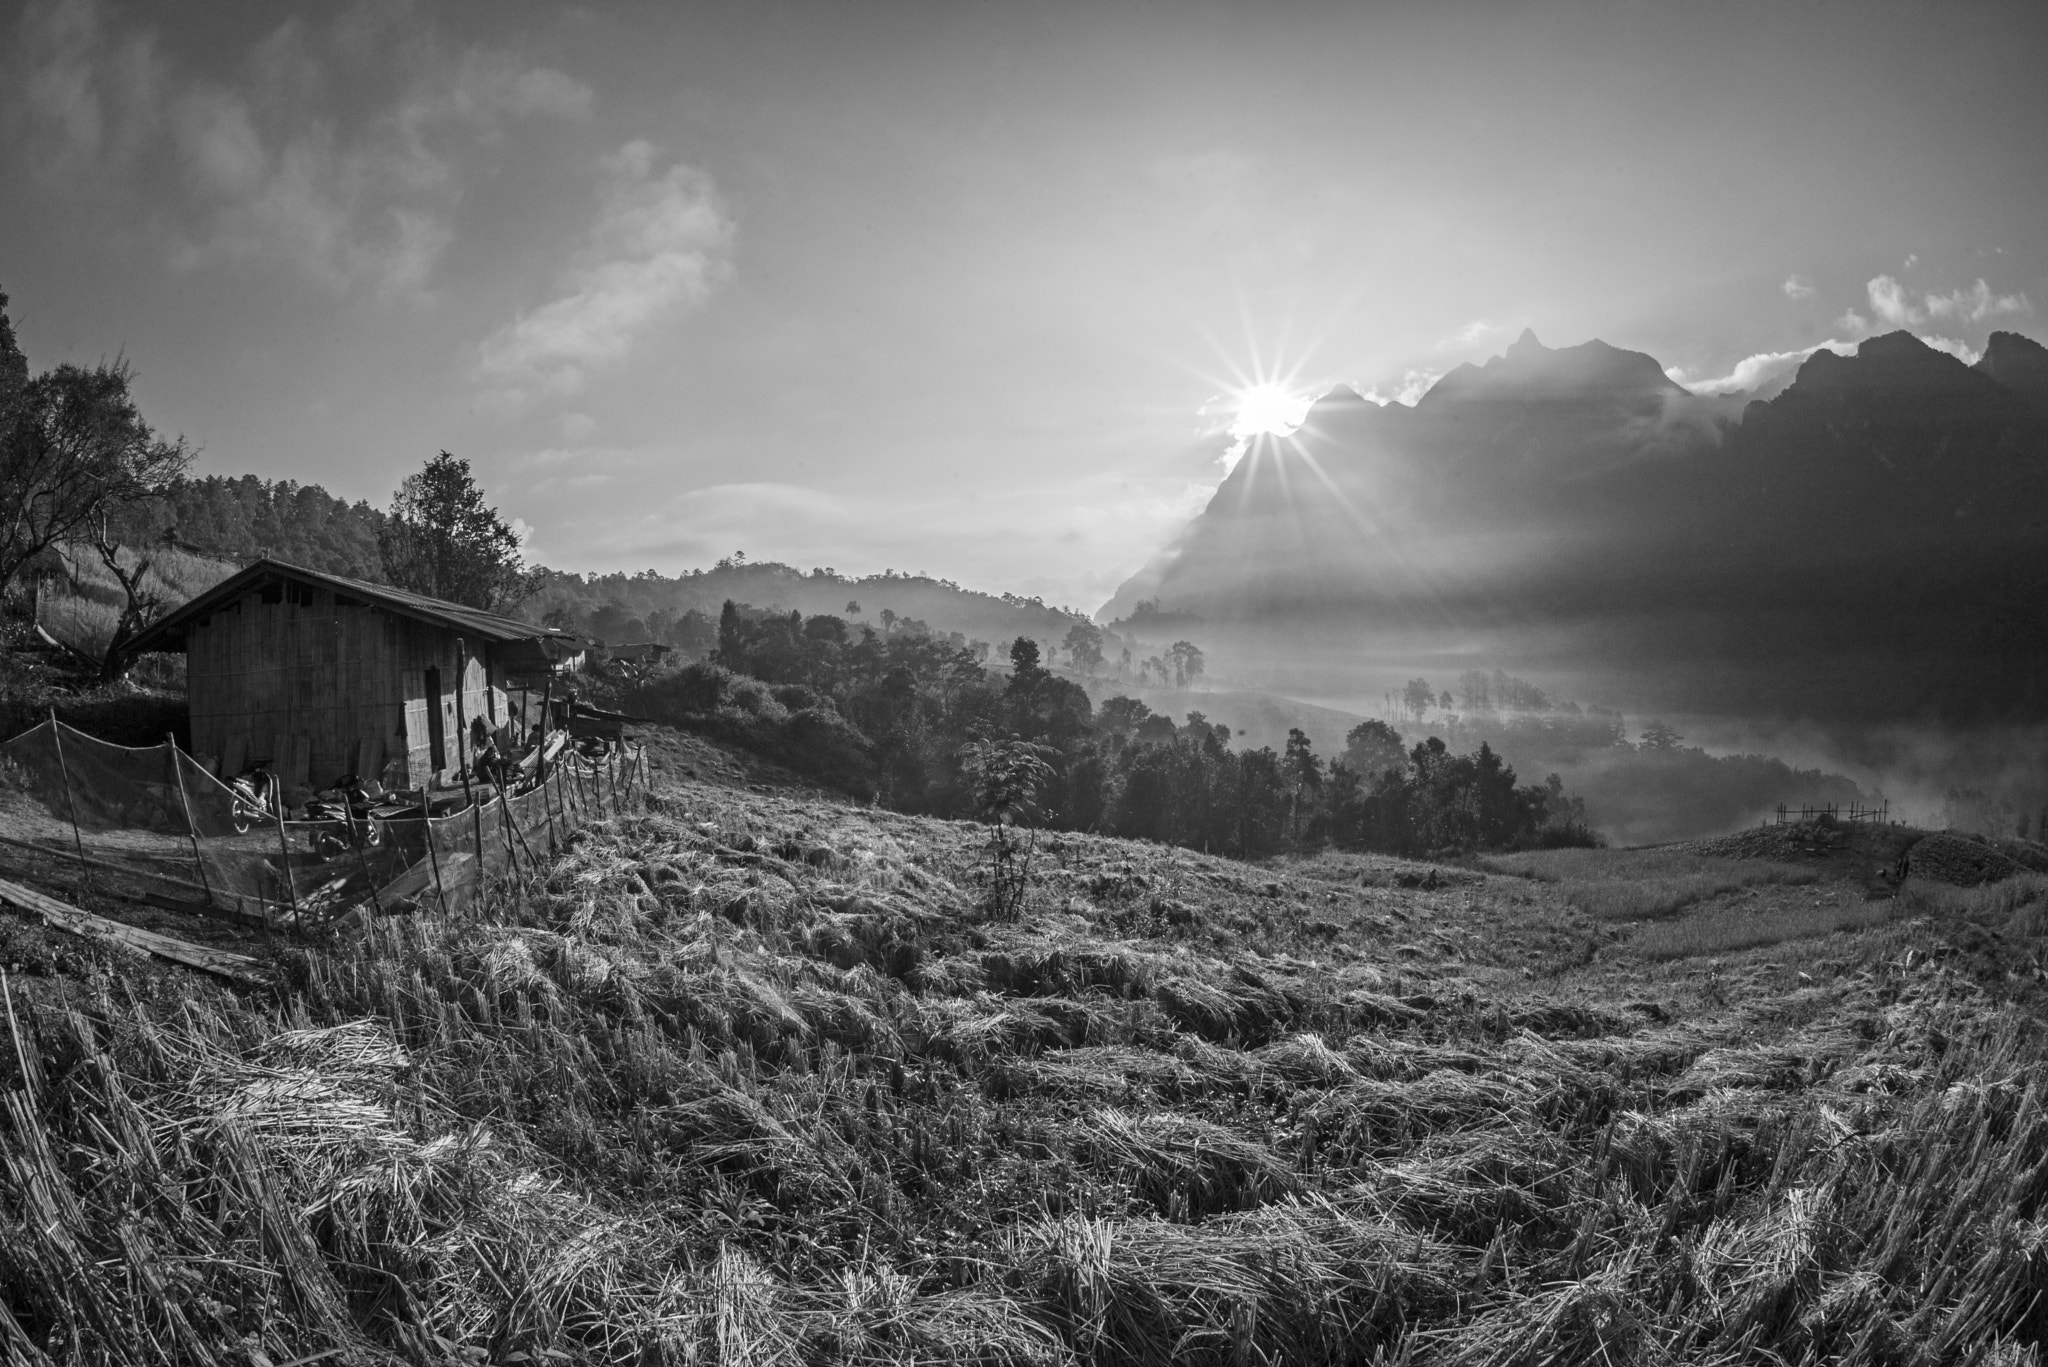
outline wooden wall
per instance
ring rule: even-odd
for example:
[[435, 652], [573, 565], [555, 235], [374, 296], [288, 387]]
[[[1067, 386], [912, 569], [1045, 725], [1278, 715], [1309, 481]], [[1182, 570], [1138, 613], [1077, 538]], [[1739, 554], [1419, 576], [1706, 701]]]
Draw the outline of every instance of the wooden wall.
[[460, 678], [466, 717], [482, 715], [493, 725], [505, 718], [506, 696], [490, 677], [478, 643], [468, 643], [465, 660], [457, 662], [456, 632], [394, 615], [322, 588], [285, 584], [284, 591], [255, 589], [187, 629], [187, 666], [194, 754], [230, 776], [257, 758], [270, 761], [290, 788], [324, 788], [349, 770], [390, 787], [412, 787], [431, 781], [425, 671], [431, 665], [441, 669], [446, 746], [444, 773], [458, 763], [453, 689]]

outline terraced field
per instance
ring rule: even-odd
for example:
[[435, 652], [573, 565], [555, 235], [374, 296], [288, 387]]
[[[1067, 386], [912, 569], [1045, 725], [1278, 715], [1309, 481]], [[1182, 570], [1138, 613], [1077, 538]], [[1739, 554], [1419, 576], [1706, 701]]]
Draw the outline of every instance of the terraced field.
[[1911, 880], [1887, 897], [1838, 860], [1623, 851], [1524, 857], [1453, 869], [1342, 855], [1258, 868], [1130, 841], [1040, 837], [1022, 915], [986, 914], [981, 830], [686, 776], [679, 763], [644, 812], [586, 833], [540, 885], [469, 923], [391, 916], [361, 939], [279, 952], [286, 988], [258, 999], [87, 956], [8, 983], [12, 1046], [0, 1051], [0, 1341], [19, 1362], [808, 1363], [813, 1362], [2034, 1363], [2048, 1282], [2048, 1083], [2035, 1004], [2046, 880], [2026, 872], [1971, 891]]

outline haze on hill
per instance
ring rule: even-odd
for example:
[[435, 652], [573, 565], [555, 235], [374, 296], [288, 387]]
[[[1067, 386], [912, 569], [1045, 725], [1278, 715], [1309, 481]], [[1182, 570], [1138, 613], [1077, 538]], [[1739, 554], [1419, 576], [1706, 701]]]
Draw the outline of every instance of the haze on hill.
[[1652, 357], [1597, 341], [1551, 349], [1527, 331], [1499, 357], [1454, 369], [1410, 407], [1335, 388], [1317, 401], [1296, 433], [1255, 438], [1200, 517], [1113, 596], [1100, 617], [1121, 623], [1164, 612], [1206, 641], [1216, 669], [1276, 691], [1367, 707], [1414, 675], [1455, 676], [1475, 666], [1531, 676], [1565, 692], [1641, 711], [1700, 716], [1729, 735], [1807, 723], [1835, 756], [1907, 759], [1899, 727], [1952, 744], [1987, 735], [2024, 740], [2015, 768], [2031, 763], [2048, 710], [2048, 634], [2036, 607], [2048, 597], [2048, 350], [2016, 333], [1997, 331], [1973, 366], [1901, 330], [1865, 341], [1850, 357], [1820, 348], [1770, 398], [1690, 393]]

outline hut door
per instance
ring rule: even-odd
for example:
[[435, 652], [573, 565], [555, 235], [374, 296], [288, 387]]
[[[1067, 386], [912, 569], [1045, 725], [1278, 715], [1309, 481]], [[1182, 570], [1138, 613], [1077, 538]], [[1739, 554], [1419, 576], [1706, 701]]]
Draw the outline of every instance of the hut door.
[[447, 767], [443, 717], [442, 711], [441, 674], [439, 668], [431, 665], [424, 670], [425, 683], [427, 722], [431, 766], [437, 772]]

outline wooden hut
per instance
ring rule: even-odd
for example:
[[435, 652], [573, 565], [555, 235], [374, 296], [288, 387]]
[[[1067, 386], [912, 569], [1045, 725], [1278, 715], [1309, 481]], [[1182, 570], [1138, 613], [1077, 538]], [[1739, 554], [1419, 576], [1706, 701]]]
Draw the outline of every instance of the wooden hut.
[[459, 728], [478, 717], [494, 730], [510, 725], [520, 736], [536, 720], [545, 675], [580, 663], [581, 639], [454, 603], [263, 558], [180, 607], [136, 637], [132, 649], [186, 654], [192, 754], [224, 777], [266, 761], [290, 790], [322, 789], [349, 772], [392, 788], [428, 787], [453, 781], [468, 752]]

